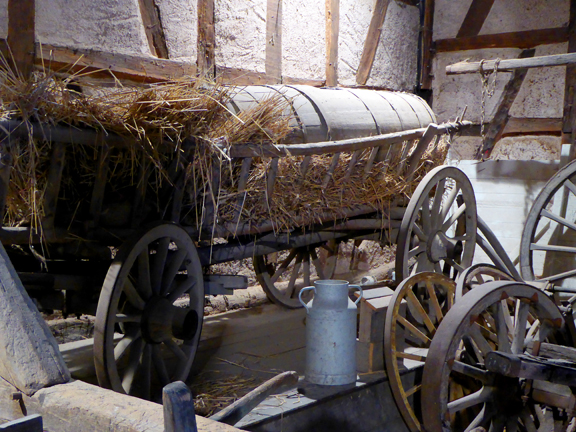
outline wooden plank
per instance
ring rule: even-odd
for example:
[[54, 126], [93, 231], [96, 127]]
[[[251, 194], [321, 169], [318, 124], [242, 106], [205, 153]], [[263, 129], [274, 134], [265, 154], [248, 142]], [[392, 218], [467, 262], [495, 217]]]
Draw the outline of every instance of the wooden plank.
[[[522, 84], [527, 74], [527, 69], [519, 69], [514, 71], [513, 76], [506, 84], [500, 97], [497, 110], [493, 117], [483, 140], [483, 144], [481, 149], [477, 156], [482, 158], [483, 160], [488, 159], [495, 144], [501, 137], [509, 118], [509, 111], [514, 101], [520, 90]], [[523, 50], [518, 58], [523, 59], [534, 56], [535, 49]]]
[[339, 13], [340, 4], [340, 0], [326, 0], [325, 6], [326, 8], [326, 85], [330, 87], [334, 87], [338, 85], [338, 76], [337, 72], [338, 68], [338, 49], [339, 29], [340, 11]]
[[332, 158], [332, 160], [327, 172], [323, 180], [322, 188], [325, 189], [333, 178], [333, 175], [338, 164], [340, 156], [340, 153], [335, 153]]
[[215, 36], [214, 11], [214, 0], [198, 0], [197, 12], [198, 16], [197, 62], [198, 68], [198, 72], [201, 76], [214, 77], [215, 71], [215, 45], [216, 41]]
[[420, 139], [411, 155], [409, 157], [407, 164], [407, 169], [405, 174], [407, 181], [410, 181], [413, 175], [417, 169], [421, 158], [430, 143], [437, 135], [437, 125], [432, 123], [426, 128], [426, 130]]
[[362, 54], [356, 76], [356, 82], [360, 85], [365, 85], [369, 77], [377, 49], [389, 2], [389, 0], [376, 0], [373, 13], [367, 34]]
[[494, 0], [473, 0], [470, 6], [462, 24], [457, 34], [456, 38], [477, 36], [481, 29], [493, 5]]
[[140, 10], [145, 31], [148, 41], [151, 53], [158, 58], [169, 59], [169, 54], [166, 42], [159, 9], [154, 0], [139, 0]]
[[64, 166], [66, 150], [66, 146], [61, 143], [53, 143], [52, 150], [51, 161], [47, 176], [47, 186], [44, 195], [44, 202], [43, 206], [44, 212], [43, 226], [44, 230], [50, 230], [54, 228], [55, 217], [57, 204], [61, 183]]
[[162, 397], [164, 416], [164, 430], [167, 432], [177, 432], [184, 431], [197, 432], [196, 416], [194, 410], [194, 401], [190, 389], [181, 381], [177, 381], [167, 385], [163, 388]]
[[458, 38], [442, 39], [435, 41], [434, 46], [436, 52], [447, 52], [493, 48], [531, 48], [540, 45], [562, 43], [568, 41], [568, 31], [566, 27], [555, 28], [493, 34], [480, 35], [476, 36]]
[[43, 432], [43, 425], [42, 416], [38, 414], [33, 414], [19, 419], [4, 423], [0, 425], [0, 430], [7, 432]]
[[[562, 128], [563, 136], [562, 143], [571, 143], [568, 161], [574, 159], [575, 153], [576, 127], [576, 65], [571, 64], [566, 67], [565, 84], [565, 89]], [[568, 53], [572, 53], [576, 52], [576, 0], [570, 0], [570, 15], [568, 29]]]
[[425, 0], [424, 5], [424, 21], [421, 36], [421, 44], [422, 48], [420, 66], [421, 64], [420, 73], [420, 89], [427, 90], [431, 89], [432, 83], [432, 69], [433, 47], [433, 25], [435, 2], [434, 0]]
[[8, 29], [7, 42], [10, 48], [11, 55], [7, 58], [11, 60], [17, 74], [25, 79], [29, 78], [33, 70], [35, 50], [35, 0], [8, 0]]
[[277, 84], [282, 82], [282, 0], [267, 0], [266, 36], [266, 54], [265, 67], [266, 75]]
[[7, 152], [0, 155], [0, 226], [2, 226], [4, 220], [6, 200], [8, 195], [10, 179], [13, 163], [13, 156]]
[[196, 75], [196, 66], [187, 62], [105, 52], [87, 49], [73, 49], [54, 45], [36, 44], [36, 65], [50, 70], [71, 73], [90, 73], [90, 77], [99, 78], [111, 78], [124, 79], [142, 83], [160, 82], [172, 79], [194, 76]]
[[267, 198], [270, 206], [272, 203], [272, 195], [274, 190], [274, 186], [278, 170], [279, 158], [273, 158], [268, 169], [267, 174]]

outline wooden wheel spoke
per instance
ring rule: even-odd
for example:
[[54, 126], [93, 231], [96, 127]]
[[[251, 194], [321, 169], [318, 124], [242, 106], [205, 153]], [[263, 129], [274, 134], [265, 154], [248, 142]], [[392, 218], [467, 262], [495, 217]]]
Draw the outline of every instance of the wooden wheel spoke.
[[483, 387], [483, 388], [471, 394], [450, 402], [447, 405], [448, 411], [451, 415], [457, 412], [488, 401], [493, 396], [493, 391], [488, 387]]
[[415, 222], [412, 227], [412, 229], [414, 233], [422, 243], [424, 243], [428, 240], [428, 236], [427, 235], [423, 230], [423, 229], [419, 227]]
[[288, 297], [293, 298], [296, 292], [296, 283], [300, 270], [302, 263], [303, 255], [302, 253], [298, 253], [295, 264], [292, 270], [290, 278], [287, 289]]
[[151, 394], [152, 364], [151, 365], [152, 345], [146, 344], [143, 351], [141, 362], [141, 379], [140, 383], [142, 396], [147, 399], [149, 399]]
[[421, 244], [416, 247], [408, 252], [408, 257], [409, 259], [414, 257], [422, 253], [426, 252], [426, 248], [425, 244]]
[[496, 324], [498, 344], [498, 350], [507, 353], [511, 353], [510, 338], [510, 330], [508, 322], [509, 312], [505, 301], [501, 301], [496, 304]]
[[542, 278], [541, 280], [544, 281], [554, 282], [563, 279], [576, 275], [576, 269], [572, 270], [571, 270], [553, 275]]
[[435, 227], [442, 223], [442, 219], [440, 221], [442, 200], [445, 189], [446, 178], [443, 178], [437, 183], [431, 208], [431, 217], [432, 227]]
[[573, 182], [569, 179], [566, 179], [563, 184], [572, 194], [576, 196], [576, 187]]
[[182, 248], [173, 253], [168, 262], [163, 272], [160, 294], [161, 296], [165, 296], [169, 292], [172, 285], [175, 277], [180, 270], [186, 259], [188, 254], [186, 249]]
[[188, 361], [188, 357], [186, 354], [174, 340], [170, 339], [166, 339], [165, 341], [164, 339], [164, 344], [175, 354], [179, 361], [183, 362], [187, 362]]
[[397, 351], [395, 351], [396, 358], [397, 357], [405, 359], [412, 360], [424, 363], [426, 359], [426, 355], [419, 355], [407, 352]]
[[463, 204], [459, 206], [456, 210], [450, 217], [447, 221], [443, 223], [442, 228], [441, 228], [443, 232], [445, 232], [463, 215], [466, 209], [466, 205], [464, 202]]
[[123, 291], [126, 295], [129, 302], [132, 306], [140, 310], [144, 309], [146, 305], [145, 301], [141, 298], [138, 292], [130, 278], [128, 276], [123, 287]]
[[419, 384], [412, 387], [405, 392], [405, 397], [409, 397], [421, 390], [422, 386], [423, 385]]
[[530, 308], [529, 303], [525, 301], [517, 300], [516, 314], [514, 322], [514, 326], [513, 339], [511, 349], [512, 354], [521, 354], [524, 348], [524, 344], [527, 327], [527, 321]]
[[118, 323], [140, 323], [142, 318], [141, 315], [128, 315], [119, 313], [121, 314], [115, 314], [115, 322]]
[[439, 323], [442, 320], [443, 316], [442, 310], [437, 297], [434, 286], [431, 281], [426, 281], [426, 285], [427, 291], [429, 295], [429, 299], [436, 314], [436, 316]]
[[173, 285], [173, 289], [166, 298], [172, 303], [174, 302], [187, 292], [191, 292], [196, 285], [197, 282], [195, 278], [191, 276], [186, 276], [186, 277], [176, 281]]
[[486, 425], [490, 420], [493, 416], [493, 411], [488, 409], [486, 405], [484, 405], [479, 413], [467, 427], [464, 432], [470, 432], [476, 428], [482, 425]]
[[563, 246], [555, 245], [541, 245], [533, 243], [530, 246], [530, 250], [549, 251], [555, 252], [570, 253], [576, 253], [576, 247]]
[[488, 372], [479, 368], [460, 361], [454, 361], [452, 368], [452, 371], [468, 376], [477, 380], [483, 383], [487, 382], [489, 374]]
[[464, 268], [458, 263], [457, 263], [452, 259], [446, 259], [446, 261], [450, 266], [454, 268], [460, 273], [464, 271]]
[[493, 349], [485, 338], [482, 334], [480, 327], [476, 322], [470, 329], [470, 335], [473, 341], [484, 357], [490, 352], [494, 350]]
[[423, 342], [428, 345], [431, 343], [431, 339], [423, 333], [417, 328], [403, 317], [402, 316], [398, 316], [397, 320], [399, 324], [400, 324], [408, 331]]
[[135, 341], [130, 350], [128, 364], [124, 372], [124, 375], [122, 379], [122, 386], [127, 394], [132, 394], [132, 388], [136, 374], [140, 365], [144, 348], [144, 342], [142, 338], [140, 338]]
[[156, 253], [151, 256], [151, 281], [152, 289], [154, 294], [159, 294], [161, 289], [162, 280], [163, 274], [165, 267], [168, 254], [168, 250], [170, 245], [170, 238], [164, 237], [159, 240], [156, 250]]
[[441, 214], [440, 221], [443, 222], [448, 214], [450, 209], [452, 206], [460, 190], [460, 186], [459, 185], [455, 185], [455, 186], [450, 192], [442, 206], [441, 210]]
[[409, 308], [412, 313], [416, 312], [416, 314], [423, 322], [430, 333], [430, 334], [434, 334], [435, 330], [436, 329], [429, 316], [420, 302], [417, 298], [412, 290], [407, 290], [406, 299], [408, 303], [411, 307]]
[[294, 250], [291, 250], [288, 256], [285, 260], [283, 260], [279, 267], [275, 270], [274, 274], [271, 277], [271, 282], [273, 283], [277, 282], [279, 278], [283, 275], [292, 261], [293, 261], [297, 254], [297, 252], [294, 248]]
[[138, 255], [137, 263], [138, 269], [138, 287], [144, 299], [147, 300], [151, 298], [153, 294], [152, 289], [150, 277], [150, 272], [149, 251], [146, 246], [143, 251]]
[[310, 253], [306, 253], [303, 260], [303, 280], [304, 286], [310, 286], [311, 284], [310, 262]]
[[170, 379], [169, 375], [167, 371], [166, 365], [162, 356], [161, 349], [161, 345], [152, 345], [152, 358], [154, 366], [161, 384], [163, 387], [170, 383]]
[[426, 233], [430, 233], [432, 230], [432, 223], [430, 210], [428, 201], [425, 201], [422, 206], [421, 220], [422, 230]]
[[572, 230], [576, 231], [576, 224], [573, 223], [562, 217], [552, 213], [549, 211], [545, 209], [543, 209], [541, 213], [542, 216], [552, 220]]
[[121, 360], [126, 353], [129, 347], [135, 342], [141, 338], [140, 331], [139, 329], [132, 334], [128, 334], [123, 337], [114, 348], [114, 357], [115, 361]]

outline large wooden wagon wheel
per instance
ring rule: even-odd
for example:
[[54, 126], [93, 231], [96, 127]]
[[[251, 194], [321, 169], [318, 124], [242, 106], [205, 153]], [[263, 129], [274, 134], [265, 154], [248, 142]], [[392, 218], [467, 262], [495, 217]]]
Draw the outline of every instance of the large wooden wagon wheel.
[[298, 308], [303, 307], [298, 298], [300, 290], [306, 286], [310, 286], [313, 281], [319, 279], [330, 279], [334, 272], [338, 253], [339, 241], [330, 241], [323, 244], [311, 245], [280, 252], [254, 257], [253, 264], [257, 279], [270, 300], [280, 305], [290, 308]]
[[148, 399], [153, 398], [164, 385], [177, 380], [186, 380], [194, 358], [200, 337], [203, 316], [204, 296], [202, 269], [194, 243], [183, 229], [174, 224], [159, 223], [137, 234], [121, 246], [107, 274], [98, 304], [95, 327], [94, 353], [97, 376], [100, 385], [110, 389]]
[[472, 289], [485, 283], [495, 281], [514, 281], [513, 277], [501, 269], [491, 264], [475, 264], [462, 272], [458, 277], [456, 283], [456, 301], [458, 301], [461, 297]]
[[416, 272], [431, 271], [446, 274], [454, 279], [456, 273], [460, 272], [471, 265], [475, 249], [477, 224], [475, 195], [470, 181], [462, 171], [453, 166], [441, 166], [429, 172], [420, 183], [410, 200], [398, 234], [396, 257], [396, 279], [401, 280]]
[[[412, 431], [422, 431], [421, 381], [419, 375], [415, 376], [415, 382], [408, 385], [405, 379], [401, 380], [401, 371], [409, 366], [415, 367], [422, 366], [426, 359], [429, 347], [439, 325], [454, 302], [455, 284], [452, 280], [442, 274], [431, 272], [423, 272], [412, 276], [404, 280], [397, 288], [390, 301], [387, 312], [384, 330], [384, 357], [388, 379], [397, 406], [408, 427]], [[406, 304], [406, 309], [403, 315], [401, 309]]]
[[523, 232], [520, 249], [520, 269], [522, 277], [526, 280], [539, 280], [548, 281], [558, 286], [562, 286], [576, 288], [576, 160], [562, 169], [548, 181], [534, 202], [527, 218]]
[[518, 378], [512, 378], [486, 369], [487, 359], [494, 352], [521, 354], [525, 352], [536, 355], [541, 342], [554, 337], [554, 332], [565, 326], [562, 314], [555, 304], [543, 291], [523, 283], [498, 281], [484, 284], [481, 289], [473, 289], [459, 300], [445, 317], [430, 345], [423, 373], [422, 386], [423, 419], [428, 432], [467, 431], [480, 426], [491, 431], [536, 431], [543, 416], [541, 409], [530, 397], [531, 382]]

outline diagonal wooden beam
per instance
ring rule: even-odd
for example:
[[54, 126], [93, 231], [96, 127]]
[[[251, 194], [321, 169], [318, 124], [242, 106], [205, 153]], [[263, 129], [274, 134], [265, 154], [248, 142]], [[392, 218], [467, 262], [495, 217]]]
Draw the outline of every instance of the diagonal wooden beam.
[[197, 12], [198, 14], [198, 35], [197, 46], [198, 56], [197, 61], [198, 71], [201, 76], [214, 77], [215, 71], [215, 45], [216, 41], [215, 34], [214, 11], [214, 0], [198, 0]]
[[[496, 143], [501, 137], [510, 117], [509, 111], [517, 96], [528, 71], [527, 69], [517, 69], [505, 86], [499, 100], [498, 107], [491, 121], [482, 143], [482, 145], [477, 154], [477, 158], [484, 160], [488, 159]], [[520, 58], [534, 57], [535, 49], [523, 50], [519, 57]]]
[[377, 49], [389, 2], [389, 0], [376, 0], [376, 2], [363, 50], [356, 76], [356, 82], [360, 85], [365, 85], [369, 77]]
[[420, 70], [419, 85], [421, 90], [430, 90], [432, 87], [432, 69], [433, 47], [433, 23], [435, 4], [435, 0], [422, 0], [424, 3], [424, 22], [421, 31], [421, 48]]
[[469, 37], [478, 35], [492, 7], [494, 0], [473, 0], [470, 6], [462, 24], [457, 34], [456, 38]]
[[8, 0], [8, 29], [7, 42], [11, 52], [8, 58], [12, 60], [12, 65], [15, 69], [15, 73], [19, 73], [25, 79], [29, 77], [33, 69], [35, 49], [34, 50], [35, 38], [35, 0]]
[[145, 31], [148, 41], [151, 53], [158, 58], [168, 59], [169, 55], [159, 9], [154, 0], [139, 0], [140, 10]]
[[265, 67], [266, 75], [278, 83], [282, 83], [282, 0], [267, 0], [266, 36], [266, 52]]
[[326, 0], [326, 85], [330, 87], [334, 87], [338, 85], [337, 67], [338, 65], [338, 49], [339, 27], [339, 7], [340, 0]]
[[[564, 103], [562, 129], [563, 134], [562, 139], [562, 143], [571, 144], [569, 160], [574, 159], [576, 151], [575, 147], [576, 135], [576, 65], [566, 65], [565, 88]], [[576, 52], [576, 0], [570, 0], [570, 10], [568, 30], [568, 53]]]

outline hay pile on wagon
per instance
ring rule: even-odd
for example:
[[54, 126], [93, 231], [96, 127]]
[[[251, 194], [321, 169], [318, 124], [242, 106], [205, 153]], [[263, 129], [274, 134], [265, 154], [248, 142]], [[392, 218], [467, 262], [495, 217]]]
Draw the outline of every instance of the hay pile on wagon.
[[[223, 150], [238, 143], [273, 144], [280, 142], [291, 133], [290, 120], [284, 114], [291, 101], [281, 97], [271, 97], [237, 115], [226, 107], [232, 96], [230, 88], [200, 80], [171, 82], [143, 87], [119, 87], [111, 88], [83, 87], [81, 93], [73, 83], [74, 77], [64, 78], [37, 72], [28, 81], [3, 70], [0, 76], [0, 121], [17, 123], [26, 133], [15, 138], [6, 132], [0, 151], [11, 154], [13, 167], [3, 223], [9, 226], [30, 226], [41, 232], [45, 211], [43, 198], [48, 186], [48, 176], [54, 143], [37, 132], [55, 127], [96, 131], [103, 137], [115, 135], [126, 138], [126, 146], [110, 150], [108, 156], [108, 177], [101, 224], [119, 227], [131, 224], [120, 209], [130, 206], [130, 200], [145, 178], [147, 206], [145, 212], [162, 215], [162, 195], [170, 184], [169, 162], [182, 157], [185, 162], [185, 192], [181, 223], [201, 229], [207, 201], [215, 202], [216, 224], [271, 221], [278, 230], [314, 224], [322, 217], [344, 218], [347, 210], [370, 204], [375, 210], [387, 210], [398, 197], [407, 196], [426, 172], [443, 162], [448, 147], [443, 143], [429, 146], [415, 175], [407, 182], [397, 170], [414, 143], [405, 141], [392, 159], [374, 164], [368, 176], [364, 178], [362, 169], [356, 169], [350, 176], [346, 173], [350, 155], [342, 156], [327, 187], [322, 184], [332, 159], [329, 155], [313, 156], [305, 177], [298, 171], [302, 157], [281, 157], [273, 195], [267, 196], [266, 179], [270, 158], [254, 158], [241, 206], [238, 199], [237, 184], [240, 163], [228, 158]], [[90, 211], [90, 200], [105, 139], [89, 144], [67, 145], [58, 204], [58, 224], [69, 229], [83, 225]], [[211, 181], [215, 171], [220, 176], [217, 190], [212, 190]]]

